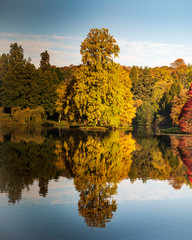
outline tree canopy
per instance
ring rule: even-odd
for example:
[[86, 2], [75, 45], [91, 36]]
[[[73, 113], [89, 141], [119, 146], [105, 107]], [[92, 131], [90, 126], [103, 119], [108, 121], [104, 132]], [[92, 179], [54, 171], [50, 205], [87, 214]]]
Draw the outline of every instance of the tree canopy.
[[[86, 124], [105, 125], [111, 125], [115, 126], [120, 124], [122, 120], [128, 124], [131, 124], [131, 121], [134, 116], [134, 111], [132, 99], [131, 86], [128, 74], [123, 74], [123, 71], [118, 64], [112, 60], [117, 57], [120, 50], [118, 45], [116, 44], [116, 40], [110, 35], [108, 29], [101, 28], [103, 29], [91, 29], [86, 38], [82, 43], [80, 53], [81, 51], [83, 65], [78, 67], [75, 72], [71, 81], [64, 84], [58, 88], [59, 100], [57, 102], [58, 110], [64, 113], [65, 117], [69, 116], [72, 121], [83, 122]], [[69, 89], [71, 93], [67, 93]], [[63, 91], [63, 96], [60, 95]]]

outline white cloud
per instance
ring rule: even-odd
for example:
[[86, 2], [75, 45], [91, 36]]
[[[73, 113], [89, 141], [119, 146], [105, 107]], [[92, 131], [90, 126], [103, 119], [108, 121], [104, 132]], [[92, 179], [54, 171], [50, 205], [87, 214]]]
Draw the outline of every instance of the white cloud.
[[10, 44], [16, 42], [22, 46], [24, 50], [25, 56], [26, 58], [31, 57], [33, 63], [38, 67], [40, 60], [40, 55], [43, 51], [47, 50], [50, 55], [51, 64], [58, 66], [64, 66], [72, 64], [76, 65], [81, 63], [80, 46], [82, 39], [78, 37], [68, 37], [60, 36], [52, 35], [54, 36], [42, 35], [23, 34], [15, 33], [17, 34], [9, 33], [0, 33], [0, 54], [9, 52]]
[[[50, 54], [51, 64], [58, 66], [64, 66], [72, 64], [77, 65], [81, 63], [80, 46], [83, 39], [80, 37], [60, 36], [54, 35], [34, 35], [30, 34], [10, 33], [0, 33], [0, 54], [9, 52], [10, 44], [14, 42], [18, 42], [23, 47], [26, 58], [31, 57], [33, 63], [38, 67], [40, 60], [40, 54], [47, 49]], [[178, 58], [183, 58], [186, 63], [192, 63], [192, 46], [185, 46], [181, 44], [172, 44], [152, 42], [136, 41], [129, 41], [125, 39], [117, 39], [117, 43], [119, 44], [120, 48], [120, 55], [118, 59], [116, 57], [115, 61], [119, 62], [120, 64], [130, 66], [134, 65], [141, 66], [149, 66], [151, 67], [167, 65], [168, 66], [174, 61]]]
[[135, 42], [126, 40], [118, 39], [117, 38], [117, 42], [119, 45], [121, 50], [120, 55], [118, 62], [119, 62], [123, 65], [127, 65], [132, 66], [132, 65], [145, 66], [149, 66], [151, 67], [167, 65], [168, 66], [174, 61], [178, 58], [183, 58], [186, 63], [191, 63], [192, 61], [192, 55], [189, 54], [192, 52], [192, 46], [187, 46], [176, 44], [159, 43], [149, 42]]
[[132, 184], [128, 179], [123, 181], [118, 185], [118, 193], [116, 197], [117, 201], [121, 202], [128, 201], [138, 201], [159, 200], [177, 199], [186, 198], [191, 198], [191, 192], [187, 186], [183, 185], [181, 189], [177, 190], [176, 190], [170, 185], [168, 181], [160, 181], [148, 180], [147, 183], [143, 183], [140, 179], [136, 181]]

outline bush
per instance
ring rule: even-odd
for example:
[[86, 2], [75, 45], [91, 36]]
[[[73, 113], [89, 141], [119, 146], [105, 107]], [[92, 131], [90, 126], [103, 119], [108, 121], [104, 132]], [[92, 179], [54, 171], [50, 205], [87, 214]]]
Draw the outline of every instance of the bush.
[[41, 122], [46, 119], [46, 115], [44, 109], [41, 107], [37, 107], [36, 109], [32, 109], [31, 112], [31, 119], [30, 117], [31, 122]]
[[42, 122], [45, 118], [45, 112], [43, 108], [41, 107], [37, 107], [36, 109], [32, 109], [28, 108], [22, 110], [18, 108], [13, 110], [12, 112], [12, 116], [13, 120], [22, 125], [29, 125], [34, 123], [38, 123]]

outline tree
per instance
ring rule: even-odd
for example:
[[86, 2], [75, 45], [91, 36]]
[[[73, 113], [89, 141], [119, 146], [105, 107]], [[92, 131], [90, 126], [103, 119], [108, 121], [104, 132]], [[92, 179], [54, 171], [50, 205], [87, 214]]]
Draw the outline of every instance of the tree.
[[151, 69], [147, 67], [143, 68], [145, 69], [142, 69], [140, 74], [138, 78], [138, 82], [133, 84], [133, 86], [132, 90], [134, 95], [134, 99], [136, 100], [141, 99], [142, 101], [149, 100], [151, 98], [152, 94], [152, 89], [154, 85], [154, 79], [152, 78]]
[[179, 58], [172, 63], [170, 65], [172, 68], [176, 68], [180, 67], [184, 65], [186, 65], [186, 64], [183, 59]]
[[171, 104], [171, 112], [170, 116], [172, 120], [172, 122], [174, 125], [178, 125], [179, 123], [179, 119], [178, 119], [181, 112], [181, 110], [186, 102], [189, 98], [189, 94], [188, 96], [187, 91], [186, 89], [183, 89], [179, 95], [175, 97]]
[[189, 98], [184, 105], [181, 110], [181, 112], [179, 116], [179, 129], [183, 132], [188, 133], [192, 133], [192, 85], [191, 85], [189, 90], [188, 92]]
[[43, 107], [46, 113], [49, 117], [54, 115], [56, 112], [56, 107], [57, 95], [56, 90], [59, 84], [59, 80], [56, 73], [51, 71], [52, 70], [44, 70], [38, 69], [38, 73], [36, 81], [38, 88], [37, 86], [38, 101], [40, 106]]
[[151, 124], [154, 118], [154, 110], [152, 104], [148, 101], [144, 101], [142, 105], [141, 104], [137, 110], [136, 117], [136, 119], [137, 123], [141, 124], [145, 124], [147, 125]]
[[161, 108], [162, 110], [162, 114], [166, 116], [170, 116], [171, 112], [171, 104], [175, 96], [178, 96], [181, 90], [181, 86], [180, 81], [179, 83], [176, 79], [176, 81], [174, 81], [170, 88], [171, 89], [168, 89], [165, 93], [163, 98], [162, 99], [162, 104]]
[[[131, 85], [126, 79], [121, 79], [121, 69], [117, 63], [113, 62], [113, 58], [118, 56], [119, 51], [119, 47], [116, 43], [116, 40], [109, 34], [108, 29], [101, 28], [103, 29], [91, 29], [87, 37], [81, 44], [81, 52], [83, 65], [77, 68], [74, 74], [74, 78], [68, 86], [62, 86], [58, 89], [59, 99], [57, 103], [59, 113], [60, 112], [64, 112], [65, 117], [69, 116], [70, 120], [86, 124], [95, 124], [93, 125], [106, 124], [116, 126], [120, 124], [122, 115], [127, 109], [128, 113], [125, 115], [130, 117], [127, 118], [127, 123], [131, 124], [131, 120], [134, 115], [134, 110], [132, 104], [132, 95], [130, 91]], [[69, 86], [71, 90], [69, 94]], [[64, 97], [61, 97], [62, 93]]]
[[131, 69], [130, 75], [129, 76], [133, 85], [134, 85], [138, 83], [138, 74], [136, 66], [133, 66]]
[[34, 106], [34, 100], [32, 100], [34, 93], [33, 91], [36, 90], [31, 86], [33, 85], [34, 75], [36, 70], [33, 64], [31, 64], [29, 60], [24, 59], [24, 54], [23, 48], [16, 43], [10, 45], [10, 50], [9, 54], [5, 55], [5, 53], [1, 58], [1, 69], [2, 73], [1, 78], [1, 98], [0, 96], [2, 106], [8, 108], [16, 106], [20, 106], [23, 108]]
[[100, 64], [104, 67], [106, 64], [113, 61], [113, 56], [117, 58], [120, 51], [120, 47], [116, 44], [116, 40], [109, 34], [109, 30], [105, 28], [100, 29], [94, 28], [95, 29], [91, 29], [87, 36], [87, 37], [82, 43], [80, 52], [82, 56], [82, 61], [84, 65], [92, 66], [94, 67], [98, 66], [98, 68]]
[[43, 71], [48, 70], [50, 70], [50, 57], [46, 49], [45, 52], [42, 52], [41, 55], [40, 67]]
[[154, 85], [152, 88], [152, 94], [151, 99], [150, 99], [156, 113], [158, 113], [161, 107], [160, 104], [165, 93], [169, 87], [170, 86], [172, 85], [173, 81], [173, 79], [171, 75], [171, 71], [167, 68], [169, 67], [156, 67], [158, 68], [154, 68], [152, 73], [153, 75], [154, 81]]
[[132, 120], [135, 116], [136, 109], [134, 107], [133, 99], [133, 95], [131, 91], [132, 83], [131, 85], [131, 80], [127, 71], [126, 68], [120, 67], [119, 71], [119, 75], [120, 81], [122, 85], [122, 90], [121, 90], [123, 98], [122, 101], [121, 111], [120, 116], [121, 124], [126, 124], [131, 125], [132, 121]]

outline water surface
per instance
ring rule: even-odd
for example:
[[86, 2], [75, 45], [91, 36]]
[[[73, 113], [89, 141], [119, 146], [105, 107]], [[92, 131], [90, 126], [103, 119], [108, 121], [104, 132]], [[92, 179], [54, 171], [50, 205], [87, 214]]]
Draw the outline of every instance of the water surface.
[[139, 130], [132, 132], [117, 131], [107, 132], [87, 132], [56, 129], [47, 130], [43, 129], [15, 129], [13, 130], [1, 130], [0, 139], [0, 238], [5, 240], [12, 239], [24, 240], [61, 239], [164, 239], [189, 239], [192, 233], [190, 222], [190, 218], [192, 211], [192, 180], [191, 176], [192, 166], [192, 136], [155, 136], [149, 132]]

